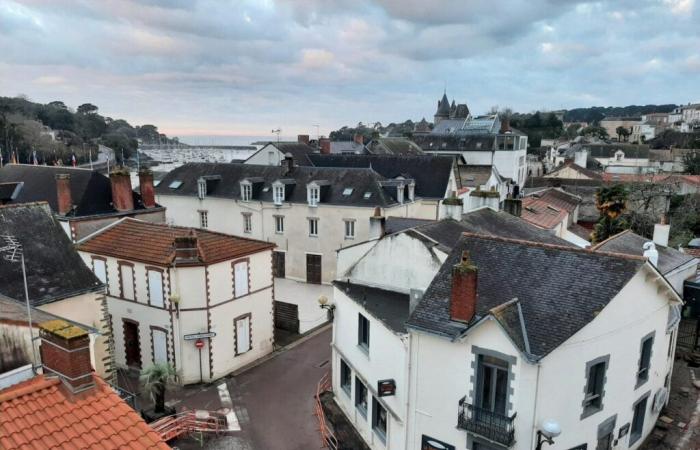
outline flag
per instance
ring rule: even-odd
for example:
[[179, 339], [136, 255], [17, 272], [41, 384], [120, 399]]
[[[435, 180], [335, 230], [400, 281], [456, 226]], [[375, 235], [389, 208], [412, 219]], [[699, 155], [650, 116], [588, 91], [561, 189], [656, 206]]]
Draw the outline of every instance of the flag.
[[76, 168], [77, 162], [75, 154], [72, 154], [71, 160], [72, 162], [72, 166]]

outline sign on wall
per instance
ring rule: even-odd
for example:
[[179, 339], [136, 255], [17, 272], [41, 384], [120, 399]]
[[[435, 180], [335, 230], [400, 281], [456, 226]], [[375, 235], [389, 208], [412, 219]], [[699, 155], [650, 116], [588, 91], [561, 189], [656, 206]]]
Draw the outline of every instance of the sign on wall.
[[184, 340], [189, 340], [206, 339], [211, 338], [216, 336], [216, 332], [204, 332], [202, 333], [188, 334], [183, 336]]

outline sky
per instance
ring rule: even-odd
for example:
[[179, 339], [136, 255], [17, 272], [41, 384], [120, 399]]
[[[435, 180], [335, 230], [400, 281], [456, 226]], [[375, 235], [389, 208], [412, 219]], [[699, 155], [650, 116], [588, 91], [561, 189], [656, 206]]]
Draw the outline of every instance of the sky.
[[24, 95], [36, 102], [62, 100], [72, 108], [88, 101], [100, 107], [100, 114], [138, 124], [153, 123], [169, 135], [268, 135], [272, 129], [281, 128], [283, 135], [316, 134], [316, 124], [323, 135], [345, 124], [431, 119], [443, 90], [459, 103], [467, 103], [473, 113], [484, 113], [495, 105], [523, 112], [603, 105], [700, 102], [700, 0], [622, 0], [591, 2], [568, 0], [235, 0], [0, 0], [0, 96]]

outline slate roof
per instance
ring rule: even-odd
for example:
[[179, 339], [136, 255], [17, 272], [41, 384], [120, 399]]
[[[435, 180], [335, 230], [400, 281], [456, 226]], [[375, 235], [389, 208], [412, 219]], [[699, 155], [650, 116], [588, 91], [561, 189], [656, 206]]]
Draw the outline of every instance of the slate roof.
[[[603, 241], [592, 247], [593, 250], [639, 256], [643, 256], [643, 245], [647, 242], [654, 242], [629, 230], [626, 230]], [[682, 252], [672, 248], [656, 245], [656, 249], [659, 255], [658, 264], [658, 268], [661, 273], [665, 275], [679, 267], [695, 259], [693, 255]]]
[[552, 244], [570, 247], [576, 247], [572, 244], [554, 235], [550, 232], [536, 227], [523, 220], [503, 211], [495, 211], [490, 208], [481, 208], [463, 215], [461, 221], [467, 228], [465, 231], [483, 235], [493, 236]]
[[424, 154], [420, 146], [408, 138], [400, 137], [384, 137], [382, 138], [376, 138], [369, 142], [366, 147], [371, 154], [378, 155], [420, 155]]
[[482, 186], [487, 183], [493, 172], [492, 166], [488, 165], [458, 165], [457, 170], [461, 183], [462, 187], [471, 187]]
[[620, 149], [624, 154], [624, 158], [644, 159], [649, 158], [649, 145], [625, 144], [583, 144], [581, 148], [588, 150], [590, 157], [597, 158], [613, 158], [616, 152]]
[[411, 218], [397, 217], [389, 217], [386, 219], [385, 230], [386, 234], [392, 234], [398, 232], [421, 225], [435, 222], [434, 220], [426, 219]]
[[316, 167], [370, 168], [385, 178], [392, 179], [402, 176], [406, 178], [412, 178], [415, 182], [415, 193], [417, 197], [445, 199], [454, 161], [451, 157], [430, 155], [412, 156], [384, 155], [311, 155], [310, 159]]
[[515, 321], [512, 305], [503, 305], [517, 298], [522, 310], [531, 356], [535, 359], [542, 358], [563, 343], [592, 320], [620, 291], [645, 263], [643, 258], [596, 252], [581, 249], [489, 236], [465, 234], [456, 245], [426, 291], [407, 323], [408, 327], [454, 338], [466, 330], [467, 326], [450, 320], [449, 305], [453, 266], [458, 263], [464, 251], [468, 251], [471, 259], [478, 269], [478, 283], [477, 320], [491, 314], [498, 320], [521, 351], [527, 352], [519, 319]]
[[[112, 207], [112, 192], [109, 178], [95, 171], [85, 169], [61, 166], [40, 166], [17, 164], [9, 164], [0, 169], [0, 183], [24, 182], [17, 196], [11, 203], [23, 203], [43, 201], [47, 202], [55, 213], [58, 209], [55, 174], [70, 174], [70, 182], [72, 201], [76, 207], [70, 216], [74, 217], [111, 214], [118, 212]], [[133, 192], [135, 210], [144, 209], [139, 193]]]
[[43, 375], [38, 375], [33, 378], [0, 391], [0, 448], [26, 450], [43, 448], [110, 449], [166, 449], [170, 448], [154, 430], [150, 428], [137, 412], [127, 405], [109, 385], [99, 377], [94, 374], [95, 388], [76, 394], [68, 393], [58, 378], [50, 378]]
[[602, 174], [586, 168], [580, 166], [576, 164], [572, 161], [568, 161], [558, 167], [544, 176], [550, 178], [558, 178], [558, 174], [565, 168], [570, 168], [580, 173], [584, 176], [593, 180], [602, 180]]
[[[102, 284], [84, 263], [59, 223], [53, 216], [46, 202], [0, 206], [0, 235], [7, 234], [13, 235], [23, 247], [25, 260], [30, 301], [35, 306], [59, 300], [88, 292], [96, 292], [102, 290]], [[23, 301], [25, 295], [22, 275], [21, 264], [8, 261], [0, 256], [0, 294]], [[0, 238], [0, 247], [5, 245], [4, 239]]]
[[407, 333], [405, 323], [409, 316], [409, 312], [410, 296], [407, 294], [361, 285], [336, 280], [332, 283], [347, 296], [365, 309], [373, 316], [384, 323], [387, 327], [396, 332], [401, 333]]
[[171, 265], [175, 258], [175, 237], [196, 237], [198, 241], [199, 263], [204, 264], [210, 264], [230, 260], [273, 248], [274, 244], [266, 242], [213, 232], [207, 230], [150, 223], [130, 218], [126, 218], [85, 239], [78, 244], [78, 250], [90, 253], [110, 256], [123, 259], [161, 265]]
[[368, 152], [364, 144], [360, 144], [354, 141], [331, 141], [331, 153], [334, 154], [352, 153], [359, 154], [364, 154]]
[[[223, 163], [188, 163], [169, 172], [155, 189], [158, 195], [198, 196], [197, 179], [203, 176], [219, 175], [221, 179], [213, 184], [207, 196], [218, 198], [241, 199], [240, 182], [246, 179], [259, 178], [262, 182], [261, 187], [253, 191], [253, 200], [273, 203], [273, 194], [271, 184], [278, 180], [288, 180], [295, 183], [286, 185], [286, 202], [307, 204], [307, 196], [306, 185], [312, 181], [322, 180], [328, 182], [328, 187], [321, 192], [321, 203], [339, 205], [362, 206], [370, 207], [395, 205], [398, 201], [388, 192], [379, 185], [385, 179], [372, 169], [364, 168], [295, 167], [290, 174], [286, 172], [286, 168], [279, 166]], [[183, 182], [177, 189], [168, 187], [175, 181]], [[352, 188], [351, 195], [343, 195], [346, 188]], [[365, 193], [371, 194], [367, 199]], [[333, 155], [329, 157], [340, 157]]]
[[283, 154], [291, 154], [296, 164], [300, 166], [307, 166], [311, 165], [307, 156], [312, 153], [318, 153], [317, 149], [309, 145], [294, 141], [289, 142], [269, 142], [259, 150], [253, 153], [248, 159], [249, 159], [258, 153], [264, 150], [268, 145], [274, 147]]

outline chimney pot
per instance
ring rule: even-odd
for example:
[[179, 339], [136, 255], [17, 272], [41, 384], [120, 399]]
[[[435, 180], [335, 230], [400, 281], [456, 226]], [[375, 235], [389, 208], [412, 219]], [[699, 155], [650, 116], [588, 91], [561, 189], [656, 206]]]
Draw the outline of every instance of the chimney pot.
[[114, 208], [118, 211], [130, 211], [134, 209], [133, 194], [131, 184], [130, 173], [124, 168], [116, 170], [110, 174], [110, 178], [112, 194], [112, 200]]
[[452, 320], [466, 323], [472, 320], [476, 313], [477, 295], [478, 268], [471, 262], [468, 251], [463, 251], [460, 262], [453, 267], [452, 276], [452, 285], [450, 301], [450, 315]]
[[89, 388], [94, 385], [90, 353], [90, 340], [88, 332], [77, 326], [60, 319], [42, 322], [39, 326], [41, 342], [40, 351], [42, 363], [46, 373], [52, 373], [58, 376], [71, 392], [81, 391]]
[[146, 208], [152, 208], [156, 206], [155, 197], [154, 187], [153, 176], [152, 172], [148, 171], [143, 171], [139, 173], [139, 177], [140, 193], [143, 205]]
[[298, 143], [303, 144], [309, 145], [310, 141], [310, 139], [309, 135], [299, 134], [298, 137]]
[[64, 174], [56, 174], [55, 178], [56, 180], [58, 210], [58, 214], [66, 216], [72, 209], [72, 196], [70, 186], [70, 174]]

